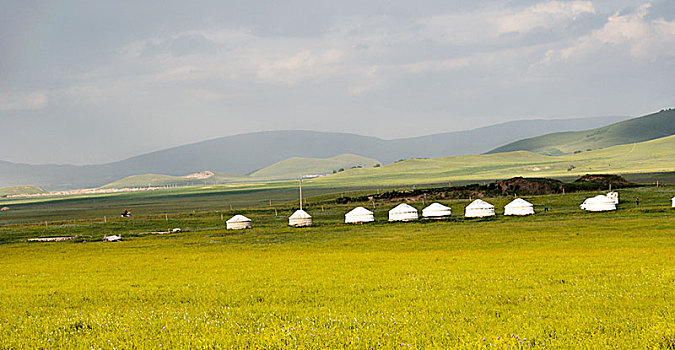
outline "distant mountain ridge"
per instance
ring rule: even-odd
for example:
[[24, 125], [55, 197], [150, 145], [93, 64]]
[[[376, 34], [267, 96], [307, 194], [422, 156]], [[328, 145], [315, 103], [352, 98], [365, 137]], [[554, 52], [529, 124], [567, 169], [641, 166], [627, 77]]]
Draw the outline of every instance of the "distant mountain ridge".
[[386, 164], [405, 158], [431, 158], [474, 153], [483, 153], [510, 142], [561, 130], [584, 130], [612, 123], [628, 117], [597, 117], [569, 119], [513, 121], [466, 131], [443, 133], [425, 136], [390, 140], [352, 134], [308, 131], [269, 131], [237, 135], [214, 139], [145, 154], [120, 161], [106, 164], [81, 166], [67, 165], [29, 165], [0, 161], [0, 186], [35, 185], [51, 190], [97, 187], [132, 175], [147, 174], [157, 174], [179, 176], [207, 169], [216, 173], [247, 174], [292, 157], [327, 158], [343, 154], [354, 154], [378, 160]]
[[486, 153], [499, 153], [523, 150], [548, 155], [561, 155], [582, 152], [624, 144], [641, 142], [675, 135], [675, 109], [669, 109], [641, 117], [623, 121], [599, 128], [584, 131], [572, 132], [559, 132], [521, 140], [494, 149]]

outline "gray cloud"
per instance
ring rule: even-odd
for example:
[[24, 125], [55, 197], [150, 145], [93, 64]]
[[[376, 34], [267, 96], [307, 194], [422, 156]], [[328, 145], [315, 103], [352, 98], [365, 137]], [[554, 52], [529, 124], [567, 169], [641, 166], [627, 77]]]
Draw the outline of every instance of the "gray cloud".
[[354, 132], [383, 137], [397, 137], [471, 128], [513, 119], [607, 115], [638, 115], [673, 105], [675, 63], [675, 9], [670, 1], [518, 1], [504, 2], [429, 1], [422, 4], [399, 1], [347, 1], [327, 3], [307, 0], [288, 2], [221, 1], [95, 2], [56, 4], [49, 2], [6, 2], [0, 20], [0, 44], [0, 123], [14, 132], [0, 140], [0, 159], [13, 161], [89, 163], [116, 160], [143, 152], [209, 138], [267, 129], [310, 129]]

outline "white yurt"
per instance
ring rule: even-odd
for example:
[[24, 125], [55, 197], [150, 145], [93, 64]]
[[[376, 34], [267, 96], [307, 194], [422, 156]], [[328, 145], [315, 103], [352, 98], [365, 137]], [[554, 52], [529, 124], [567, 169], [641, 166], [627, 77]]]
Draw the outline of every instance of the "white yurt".
[[345, 223], [365, 223], [374, 221], [374, 216], [372, 212], [362, 207], [358, 207], [345, 214]]
[[251, 219], [248, 218], [242, 215], [236, 215], [226, 221], [226, 228], [229, 230], [251, 229]]
[[608, 192], [605, 196], [612, 200], [613, 200], [615, 204], [619, 204], [619, 193], [617, 192]]
[[535, 213], [533, 208], [533, 204], [527, 201], [520, 198], [517, 198], [511, 202], [504, 207], [504, 215], [516, 215], [520, 216], [529, 215], [534, 215]]
[[296, 211], [289, 217], [289, 226], [300, 227], [311, 226], [312, 224], [312, 218], [308, 213], [301, 209]]
[[586, 199], [580, 206], [581, 209], [593, 212], [607, 211], [611, 211], [616, 210], [616, 206], [615, 201], [611, 199], [604, 195], [599, 195], [594, 197]]
[[417, 209], [405, 203], [401, 203], [389, 211], [389, 221], [412, 221], [418, 219], [418, 213]]
[[675, 208], [675, 197], [674, 197], [671, 199], [672, 203], [672, 207]]
[[493, 205], [482, 200], [477, 199], [465, 207], [465, 217], [481, 217], [494, 216], [495, 214]]
[[422, 217], [430, 219], [439, 219], [446, 218], [451, 216], [451, 208], [446, 206], [439, 203], [433, 203], [422, 210]]

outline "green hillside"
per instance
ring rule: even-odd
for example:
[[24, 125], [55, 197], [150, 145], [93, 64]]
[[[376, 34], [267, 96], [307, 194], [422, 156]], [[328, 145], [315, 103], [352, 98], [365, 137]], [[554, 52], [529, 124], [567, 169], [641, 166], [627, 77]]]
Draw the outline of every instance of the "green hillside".
[[11, 187], [4, 187], [0, 188], [0, 197], [3, 197], [13, 195], [31, 194], [46, 193], [45, 189], [35, 186], [15, 186]]
[[100, 187], [101, 188], [125, 188], [140, 187], [155, 186], [159, 187], [170, 186], [212, 185], [213, 184], [226, 184], [238, 182], [246, 182], [248, 177], [234, 174], [220, 173], [212, 173], [212, 175], [204, 178], [187, 176], [175, 176], [156, 174], [146, 174], [130, 176]]
[[184, 176], [174, 176], [158, 174], [146, 174], [130, 176], [105, 185], [99, 188], [123, 188], [157, 186], [157, 187], [176, 186], [210, 185], [219, 184], [245, 183], [272, 180], [295, 179], [305, 175], [317, 175], [328, 174], [357, 167], [372, 167], [380, 163], [376, 160], [352, 154], [343, 154], [338, 156], [326, 159], [293, 157], [259, 170], [249, 175], [242, 175], [223, 173], [215, 173], [207, 171]]
[[264, 179], [293, 179], [301, 177], [305, 175], [317, 175], [328, 174], [355, 167], [369, 168], [381, 163], [377, 160], [353, 154], [343, 154], [338, 156], [326, 159], [294, 157], [282, 161], [254, 172], [249, 175], [253, 178]]
[[578, 176], [590, 173], [610, 173], [617, 174], [675, 172], [675, 135], [663, 138], [634, 144], [616, 146], [598, 150], [562, 156], [550, 156], [524, 151], [494, 154], [457, 156], [432, 159], [412, 159], [377, 168], [361, 169], [354, 169], [327, 177], [311, 180], [313, 184], [338, 187], [347, 185], [374, 186], [422, 184], [469, 180], [502, 179], [518, 176], [529, 177], [555, 177]]
[[586, 131], [554, 133], [536, 137], [520, 140], [495, 149], [487, 153], [497, 153], [523, 150], [548, 155], [561, 155], [582, 152], [624, 144], [647, 141], [668, 136], [675, 135], [675, 109], [668, 109], [660, 112], [637, 118]]

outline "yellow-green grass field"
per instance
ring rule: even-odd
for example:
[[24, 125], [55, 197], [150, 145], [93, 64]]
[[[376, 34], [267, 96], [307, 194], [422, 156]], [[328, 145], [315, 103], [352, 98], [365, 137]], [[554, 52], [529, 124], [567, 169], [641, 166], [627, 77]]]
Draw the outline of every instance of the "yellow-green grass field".
[[[591, 214], [580, 211], [577, 204], [593, 193], [525, 197], [535, 205], [538, 215], [518, 218], [500, 216], [509, 197], [486, 198], [497, 207], [497, 218], [464, 220], [461, 213], [468, 200], [442, 201], [453, 208], [452, 220], [386, 224], [386, 212], [397, 203], [377, 202], [374, 209], [377, 223], [351, 226], [342, 223], [342, 215], [353, 206], [373, 203], [334, 204], [329, 195], [311, 198], [308, 210], [315, 218], [315, 227], [296, 229], [286, 227], [286, 218], [294, 209], [293, 203], [231, 210], [205, 194], [202, 210], [177, 210], [177, 203], [201, 198], [180, 196], [149, 200], [148, 195], [101, 197], [68, 201], [23, 203], [0, 228], [0, 348], [198, 348], [288, 348], [311, 349], [338, 348], [544, 348], [559, 349], [636, 348], [675, 349], [675, 211], [669, 207], [675, 186], [619, 189], [623, 201], [616, 212]], [[145, 213], [131, 218], [92, 219], [101, 215], [104, 199], [114, 206], [129, 204]], [[226, 219], [236, 212], [253, 218], [253, 230], [226, 232], [220, 213]], [[49, 243], [25, 243], [27, 237], [81, 235], [77, 241]], [[122, 233], [123, 243], [102, 243], [101, 236]], [[146, 232], [181, 227], [185, 232], [156, 236]], [[65, 218], [61, 221], [40, 222], [49, 209]], [[420, 210], [422, 202], [412, 202]]]

